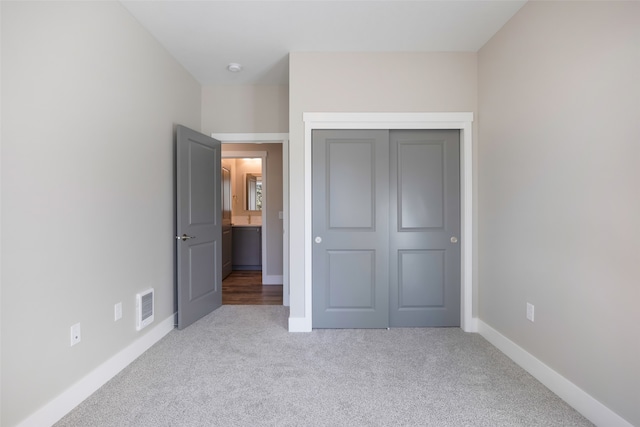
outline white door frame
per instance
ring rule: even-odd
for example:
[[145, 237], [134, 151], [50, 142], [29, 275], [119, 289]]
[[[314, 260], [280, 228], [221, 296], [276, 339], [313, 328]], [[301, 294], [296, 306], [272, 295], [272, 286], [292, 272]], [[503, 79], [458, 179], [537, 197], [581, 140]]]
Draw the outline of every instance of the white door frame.
[[302, 332], [312, 330], [312, 191], [311, 174], [312, 163], [311, 152], [312, 130], [319, 129], [459, 129], [461, 133], [460, 167], [461, 179], [461, 305], [461, 329], [467, 332], [477, 332], [477, 319], [472, 317], [473, 297], [473, 158], [472, 132], [473, 112], [461, 112], [457, 113], [303, 113], [305, 130], [304, 141], [305, 165], [305, 277], [304, 284], [305, 306], [303, 322], [290, 322], [290, 331]]
[[[248, 143], [252, 144], [271, 143], [282, 143], [283, 169], [283, 271], [282, 277], [283, 291], [283, 306], [289, 306], [289, 246], [288, 242], [289, 234], [289, 203], [288, 180], [289, 173], [288, 156], [289, 133], [211, 133], [212, 137], [221, 141], [223, 145], [230, 143]], [[263, 162], [263, 183], [266, 190], [266, 172], [267, 164], [265, 151], [259, 151], [259, 145], [256, 145], [256, 151], [246, 152], [222, 152], [222, 158], [245, 157], [255, 157], [262, 158]], [[273, 284], [272, 276], [267, 276], [266, 264], [267, 233], [263, 233], [262, 245], [263, 263], [263, 284]], [[262, 212], [262, 225], [266, 224], [266, 208]], [[264, 204], [268, 206], [268, 193]]]

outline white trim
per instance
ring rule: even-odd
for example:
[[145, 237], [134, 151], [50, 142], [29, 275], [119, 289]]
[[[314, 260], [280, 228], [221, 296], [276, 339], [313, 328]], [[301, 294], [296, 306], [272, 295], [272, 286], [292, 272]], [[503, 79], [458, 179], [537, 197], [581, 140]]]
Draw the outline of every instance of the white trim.
[[480, 320], [478, 324], [480, 334], [488, 341], [553, 392], [597, 426], [618, 427], [632, 427], [632, 424], [627, 421], [566, 378], [487, 324]]
[[311, 135], [313, 129], [459, 129], [461, 133], [461, 240], [461, 328], [467, 332], [473, 332], [477, 327], [474, 323], [472, 315], [473, 295], [473, 160], [472, 130], [473, 113], [468, 112], [458, 113], [303, 113], [304, 128], [305, 178], [305, 256], [304, 303], [305, 322], [295, 322], [297, 327], [306, 327], [305, 331], [311, 331], [312, 319], [312, 268], [311, 173]]
[[288, 328], [289, 332], [310, 332], [312, 328], [311, 321], [311, 316], [307, 317], [289, 317]]
[[[2, 223], [3, 225], [2, 216], [2, 194], [0, 191], [0, 307], [2, 307], [2, 276], [3, 278], [2, 269], [3, 258], [2, 255]], [[3, 119], [2, 110], [2, 102], [0, 102], [0, 153], [3, 152], [2, 147], [2, 123]], [[2, 346], [2, 316], [0, 316], [0, 367], [2, 366], [2, 353], [3, 355]], [[0, 53], [0, 101], [2, 98], [2, 56]], [[2, 377], [2, 373], [0, 368], [0, 415], [2, 412], [2, 401], [3, 403], [1, 381]], [[2, 163], [1, 154], [0, 155], [0, 188], [2, 188]], [[0, 32], [1, 34], [2, 8], [0, 5]], [[0, 417], [0, 423], [1, 421], [1, 415]]]
[[283, 142], [282, 153], [283, 177], [283, 217], [282, 221], [283, 227], [283, 264], [282, 268], [283, 274], [282, 282], [283, 286], [283, 306], [290, 306], [289, 263], [289, 211], [289, 134]]
[[224, 143], [238, 143], [242, 142], [253, 143], [258, 143], [262, 142], [269, 143], [282, 143], [289, 140], [289, 133], [211, 133], [212, 138], [219, 140]]
[[131, 344], [99, 366], [69, 388], [20, 423], [16, 427], [38, 427], [48, 425], [53, 425], [131, 363], [166, 335], [174, 329], [176, 315], [173, 314]]
[[262, 158], [264, 161], [267, 157], [267, 151], [224, 151], [220, 153], [222, 158]]
[[477, 317], [473, 317], [470, 321], [465, 330], [465, 332], [474, 333], [478, 333], [479, 329], [479, 320]]
[[264, 276], [263, 274], [263, 285], [282, 285], [283, 283], [283, 276], [281, 275], [268, 275]]

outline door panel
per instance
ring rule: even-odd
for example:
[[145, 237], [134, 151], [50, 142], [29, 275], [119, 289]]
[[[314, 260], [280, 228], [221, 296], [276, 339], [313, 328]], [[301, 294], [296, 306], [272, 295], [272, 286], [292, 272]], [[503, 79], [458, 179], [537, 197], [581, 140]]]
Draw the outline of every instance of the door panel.
[[389, 215], [388, 202], [389, 168], [388, 131], [341, 131], [317, 130], [313, 132], [312, 158], [313, 250], [313, 328], [385, 328], [388, 324], [388, 239]]
[[[438, 250], [399, 250], [398, 255], [399, 309], [410, 309], [432, 307], [442, 307], [444, 303], [444, 251]], [[423, 286], [426, 282], [430, 286]]]
[[444, 208], [443, 174], [444, 170], [443, 159], [443, 147], [440, 141], [426, 143], [403, 143], [398, 145], [398, 189], [399, 229], [405, 231], [410, 229], [443, 228]]
[[191, 273], [189, 277], [189, 301], [194, 301], [207, 296], [213, 289], [215, 292], [215, 263], [210, 261], [216, 259], [216, 246], [213, 242], [190, 245], [188, 249], [189, 255], [189, 265], [201, 266], [201, 268], [195, 269], [191, 269]]
[[221, 172], [220, 168], [221, 146], [220, 142], [185, 127], [178, 125], [176, 144], [177, 212], [177, 237], [185, 236], [187, 240], [177, 239], [177, 281], [178, 329], [184, 328], [220, 306], [222, 294], [221, 285], [221, 195]]
[[189, 225], [201, 225], [214, 224], [219, 216], [220, 203], [216, 203], [216, 199], [221, 195], [216, 191], [211, 191], [211, 185], [216, 182], [216, 172], [219, 172], [219, 168], [211, 167], [211, 163], [215, 160], [219, 151], [212, 147], [203, 144], [194, 140], [189, 140], [188, 151], [189, 185], [188, 189], [189, 201], [188, 207], [189, 217]]
[[390, 132], [390, 201], [391, 205], [390, 262], [390, 326], [420, 327], [425, 326], [460, 326], [460, 248], [458, 243], [451, 243], [451, 237], [460, 237], [460, 207], [459, 130], [431, 130], [417, 131], [399, 130]]
[[373, 161], [375, 150], [374, 140], [357, 140], [348, 142], [344, 140], [331, 140], [327, 142], [326, 151], [327, 161], [330, 166], [326, 169], [327, 177], [328, 208], [329, 218], [328, 222], [331, 229], [344, 229], [348, 228], [369, 229], [373, 227], [375, 212], [375, 174], [375, 165]]
[[349, 250], [351, 251], [327, 251], [327, 266], [328, 282], [326, 299], [328, 302], [326, 311], [332, 311], [358, 309], [366, 309], [371, 310], [375, 309], [375, 252], [370, 250], [362, 251]]

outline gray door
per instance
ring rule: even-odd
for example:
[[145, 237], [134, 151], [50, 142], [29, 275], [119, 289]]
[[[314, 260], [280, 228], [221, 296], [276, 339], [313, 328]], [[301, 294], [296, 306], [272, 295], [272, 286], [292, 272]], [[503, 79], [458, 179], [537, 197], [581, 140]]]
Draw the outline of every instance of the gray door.
[[389, 154], [388, 131], [345, 130], [341, 131], [317, 130], [313, 132], [312, 204], [313, 228], [312, 278], [313, 282], [313, 328], [386, 328], [388, 324], [389, 300], [388, 280], [389, 200]]
[[391, 179], [390, 190], [390, 326], [416, 327], [433, 326], [460, 326], [460, 247], [458, 241], [460, 234], [460, 201], [459, 130], [390, 131], [390, 175]]
[[221, 142], [182, 126], [178, 126], [176, 143], [177, 215], [177, 287], [178, 329], [183, 329], [220, 306], [222, 298], [221, 273]]
[[460, 251], [458, 242], [460, 229], [459, 134], [458, 130], [390, 131], [336, 130], [315, 130], [312, 139], [312, 214], [313, 244], [312, 299], [314, 328], [383, 328], [391, 326], [417, 327], [432, 326], [460, 326]]

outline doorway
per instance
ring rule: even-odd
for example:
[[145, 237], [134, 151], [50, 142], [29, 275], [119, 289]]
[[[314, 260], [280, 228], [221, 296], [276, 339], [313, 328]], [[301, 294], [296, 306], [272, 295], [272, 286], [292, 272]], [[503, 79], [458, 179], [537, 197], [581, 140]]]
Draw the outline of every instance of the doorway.
[[232, 271], [260, 271], [262, 275], [260, 282], [264, 284], [274, 284], [273, 279], [268, 277], [267, 265], [268, 261], [268, 253], [267, 214], [269, 207], [269, 202], [277, 202], [280, 198], [276, 191], [269, 191], [268, 179], [269, 173], [267, 165], [267, 151], [248, 151], [245, 144], [224, 144], [222, 150], [222, 157], [221, 161], [223, 174], [228, 172], [229, 180], [223, 179], [223, 185], [228, 185], [228, 190], [223, 189], [223, 195], [228, 196], [223, 202], [223, 207], [230, 205], [223, 216], [223, 234], [228, 236], [222, 248], [223, 262], [227, 267], [223, 272], [223, 279]]
[[[288, 263], [288, 215], [287, 170], [288, 134], [211, 134], [223, 142], [223, 159], [249, 159], [261, 162], [263, 169], [254, 171], [246, 170], [235, 176], [236, 188], [234, 204], [240, 208], [231, 222], [249, 237], [260, 235], [260, 263], [261, 273], [252, 267], [256, 265], [251, 261], [246, 269], [242, 268], [236, 269], [229, 277], [228, 283], [243, 287], [239, 292], [235, 292], [235, 296], [229, 291], [229, 298], [225, 298], [225, 282], [223, 282], [223, 298], [227, 303], [266, 304], [289, 304], [288, 282], [288, 271], [286, 267]], [[279, 292], [281, 296], [279, 302], [274, 301]], [[254, 232], [260, 226], [260, 233]], [[261, 200], [260, 194], [265, 195]]]
[[282, 285], [263, 285], [261, 279], [261, 272], [257, 271], [234, 271], [222, 281], [222, 305], [283, 305], [283, 296]]
[[[222, 157], [223, 184], [229, 191], [223, 190], [223, 211], [228, 213], [223, 216], [223, 239], [222, 252], [223, 262], [222, 305], [282, 305], [282, 284], [269, 282], [266, 268], [269, 257], [267, 251], [269, 246], [263, 236], [266, 236], [267, 210], [273, 196], [278, 196], [271, 187], [267, 193], [268, 178], [266, 160], [268, 151], [247, 151], [245, 144], [225, 144]], [[270, 147], [272, 153], [274, 148], [265, 143], [261, 148]], [[225, 173], [229, 176], [229, 180], [224, 180]], [[229, 209], [224, 209], [227, 204]]]

